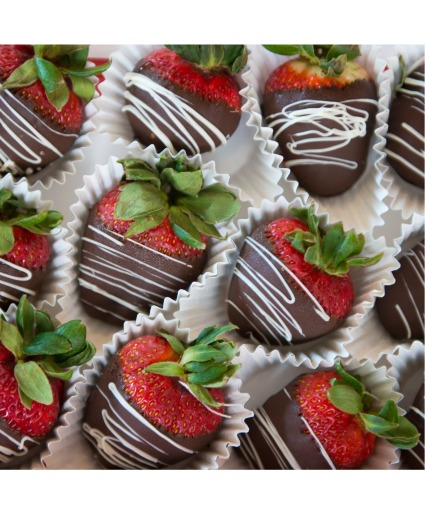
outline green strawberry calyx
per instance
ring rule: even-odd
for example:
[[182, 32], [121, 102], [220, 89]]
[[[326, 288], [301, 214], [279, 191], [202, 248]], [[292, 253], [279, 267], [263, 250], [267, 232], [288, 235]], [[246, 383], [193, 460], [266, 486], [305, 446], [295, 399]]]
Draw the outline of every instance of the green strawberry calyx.
[[0, 84], [0, 89], [10, 89], [28, 86], [40, 80], [46, 92], [47, 97], [57, 111], [61, 111], [68, 101], [70, 89], [79, 97], [86, 102], [91, 101], [95, 93], [95, 85], [89, 78], [98, 75], [107, 70], [111, 64], [110, 60], [103, 64], [96, 66], [87, 66], [89, 45], [34, 45], [34, 56], [15, 69], [3, 84]]
[[66, 381], [71, 379], [73, 372], [72, 367], [77, 367], [91, 360], [96, 351], [94, 345], [86, 339], [86, 326], [79, 320], [72, 320], [55, 327], [48, 313], [34, 308], [24, 294], [18, 304], [16, 314], [16, 325], [8, 322], [0, 316], [0, 342], [15, 356], [14, 375], [18, 383], [20, 400], [26, 408], [30, 408], [33, 401], [48, 405], [53, 402], [53, 393], [48, 377], [56, 378]]
[[165, 338], [173, 349], [181, 358], [177, 361], [166, 361], [154, 363], [145, 367], [144, 371], [178, 378], [201, 403], [212, 408], [218, 408], [223, 405], [214, 400], [207, 388], [222, 388], [240, 367], [240, 364], [232, 364], [231, 362], [237, 351], [236, 345], [233, 341], [220, 337], [224, 333], [237, 328], [233, 325], [227, 325], [222, 327], [212, 326], [203, 329], [197, 338], [186, 344], [173, 335], [164, 330], [159, 330], [158, 333], [161, 337]]
[[344, 71], [348, 62], [354, 60], [361, 55], [359, 45], [262, 45], [268, 50], [277, 54], [289, 56], [298, 56], [309, 61], [312, 65], [316, 65], [320, 67], [326, 77], [340, 76]]
[[155, 167], [144, 161], [136, 158], [124, 159], [117, 161], [123, 165], [126, 181], [120, 188], [120, 194], [115, 209], [115, 215], [117, 219], [133, 221], [124, 236], [128, 238], [157, 226], [168, 216], [172, 229], [176, 235], [188, 245], [195, 248], [204, 249], [206, 244], [202, 241], [202, 234], [216, 238], [223, 239], [214, 224], [228, 220], [236, 214], [240, 207], [236, 196], [219, 183], [205, 187], [201, 168], [194, 168], [185, 162], [183, 155], [179, 155], [176, 159], [163, 154]]
[[63, 222], [63, 216], [60, 212], [53, 210], [45, 210], [38, 212], [36, 209], [28, 207], [15, 196], [12, 191], [6, 188], [0, 188], [0, 256], [7, 254], [14, 246], [15, 242], [13, 228], [14, 226], [23, 228], [33, 233], [44, 235], [49, 235], [53, 229], [57, 228]]
[[338, 361], [335, 365], [335, 369], [342, 379], [331, 379], [331, 386], [327, 392], [328, 399], [335, 407], [344, 412], [357, 416], [366, 430], [389, 441], [393, 445], [401, 449], [410, 449], [417, 445], [420, 436], [416, 427], [403, 416], [399, 415], [396, 403], [388, 399], [379, 411], [371, 410], [373, 401], [373, 397], [366, 389], [361, 381], [344, 370], [342, 364]]
[[291, 212], [294, 217], [305, 223], [308, 227], [308, 232], [299, 229], [285, 234], [284, 238], [291, 242], [293, 247], [304, 255], [305, 261], [331, 275], [342, 276], [348, 273], [350, 266], [364, 267], [376, 264], [382, 258], [383, 252], [371, 257], [359, 257], [365, 245], [365, 238], [363, 234], [356, 234], [354, 230], [345, 231], [341, 222], [336, 223], [325, 231], [320, 228], [318, 219], [314, 212], [314, 205], [312, 204], [307, 208], [292, 208]]
[[226, 68], [233, 74], [237, 74], [243, 69], [247, 62], [248, 56], [248, 51], [246, 45], [164, 45], [169, 49], [173, 51], [184, 59], [193, 63], [203, 68]]

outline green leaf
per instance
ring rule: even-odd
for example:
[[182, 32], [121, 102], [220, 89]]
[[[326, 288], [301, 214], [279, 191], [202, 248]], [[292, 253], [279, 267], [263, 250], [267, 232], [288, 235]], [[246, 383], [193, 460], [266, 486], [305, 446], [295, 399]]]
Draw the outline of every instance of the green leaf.
[[24, 341], [24, 344], [28, 344], [32, 340], [34, 332], [34, 328], [35, 312], [34, 308], [28, 300], [24, 294], [20, 299], [17, 307], [16, 318], [16, 322], [18, 329], [22, 336]]
[[266, 49], [274, 53], [281, 55], [290, 56], [299, 55], [301, 50], [300, 49], [300, 45], [263, 45]]
[[227, 361], [227, 355], [211, 346], [205, 345], [196, 345], [186, 349], [181, 358], [180, 363], [183, 365], [192, 361], [203, 362], [211, 360], [218, 363]]
[[12, 197], [12, 191], [6, 188], [1, 188], [0, 191], [0, 212], [2, 212], [4, 208], [4, 207]]
[[45, 332], [50, 332], [54, 330], [54, 326], [51, 319], [49, 314], [47, 312], [40, 310], [36, 310], [35, 313], [35, 334], [37, 334]]
[[192, 344], [202, 345], [206, 345], [211, 343], [217, 340], [218, 336], [230, 331], [237, 329], [237, 325], [229, 324], [221, 327], [215, 326], [210, 326], [202, 330]]
[[379, 416], [368, 413], [360, 413], [360, 417], [365, 427], [368, 431], [382, 437], [386, 433], [387, 433], [399, 427], [398, 423], [391, 422], [386, 420]]
[[214, 381], [205, 384], [203, 385], [207, 388], [221, 388], [227, 384], [229, 378], [233, 376], [235, 372], [241, 368], [241, 364], [233, 364], [235, 365], [228, 366], [225, 374], [218, 380]]
[[327, 53], [326, 58], [328, 60], [336, 59], [341, 55], [346, 55], [346, 60], [349, 61], [355, 60], [356, 58], [360, 56], [360, 50], [359, 45], [332, 45]]
[[397, 428], [382, 435], [385, 438], [393, 445], [401, 449], [410, 449], [414, 447], [418, 444], [420, 438], [420, 434], [417, 429], [409, 420], [404, 417], [399, 417], [399, 423]]
[[93, 98], [95, 94], [95, 87], [92, 81], [86, 78], [74, 75], [70, 73], [70, 77], [73, 91], [78, 97], [82, 99], [86, 102], [90, 102]]
[[117, 162], [123, 165], [126, 181], [141, 181], [150, 182], [160, 190], [161, 184], [158, 171], [151, 167], [148, 163], [137, 158], [128, 158], [126, 159], [118, 160]]
[[171, 334], [166, 331], [166, 330], [161, 329], [156, 332], [160, 335], [160, 336], [166, 339], [175, 352], [181, 356], [184, 352], [185, 351], [185, 347], [181, 341], [178, 338]]
[[178, 199], [177, 204], [189, 208], [194, 214], [198, 216], [204, 221], [208, 223], [213, 224], [227, 220], [234, 216], [239, 210], [240, 206], [236, 196], [218, 183], [201, 190], [197, 197], [186, 197]]
[[133, 220], [138, 217], [164, 209], [168, 208], [167, 198], [166, 194], [158, 189], [152, 184], [148, 182], [129, 182], [122, 186], [118, 201], [115, 210], [115, 214], [116, 218], [124, 220]]
[[86, 327], [81, 320], [71, 320], [61, 325], [55, 330], [55, 334], [60, 336], [66, 338], [71, 345], [71, 351], [78, 351], [82, 350], [85, 344], [86, 340]]
[[208, 390], [201, 385], [195, 384], [188, 384], [189, 387], [194, 396], [203, 404], [210, 407], [215, 408], [221, 408], [222, 404], [215, 401], [211, 395]]
[[159, 208], [158, 210], [148, 213], [146, 213], [142, 216], [136, 217], [124, 236], [127, 238], [131, 238], [133, 236], [144, 232], [148, 230], [158, 226], [164, 219], [168, 213], [168, 209], [164, 208]]
[[0, 221], [0, 256], [7, 254], [11, 250], [13, 249], [14, 245], [14, 239], [13, 228], [9, 225]]
[[351, 258], [347, 260], [347, 264], [350, 266], [364, 267], [371, 266], [375, 264], [380, 261], [381, 257], [382, 258], [384, 254], [383, 252], [381, 253], [369, 258], [365, 257]]
[[216, 365], [205, 370], [207, 371], [197, 373], [195, 372], [187, 374], [187, 380], [189, 384], [194, 384], [205, 385], [214, 381], [216, 381], [221, 378], [226, 374], [228, 366], [224, 365]]
[[48, 378], [38, 364], [33, 361], [28, 361], [26, 362], [18, 362], [15, 366], [14, 373], [20, 389], [29, 398], [42, 404], [49, 405], [53, 403], [53, 393]]
[[66, 352], [72, 349], [71, 343], [65, 338], [57, 334], [50, 332], [45, 333], [40, 333], [35, 336], [31, 343], [25, 346], [24, 350], [27, 355], [52, 355], [61, 354]]
[[329, 263], [333, 263], [336, 262], [336, 257], [341, 246], [344, 240], [344, 233], [342, 223], [339, 222], [333, 225], [326, 233], [323, 239], [322, 248], [322, 261], [325, 266]]
[[398, 423], [399, 419], [398, 411], [397, 406], [395, 402], [391, 400], [387, 400], [386, 402], [379, 412], [378, 415], [379, 416], [390, 422]]
[[169, 167], [162, 170], [160, 175], [161, 181], [164, 184], [169, 183], [173, 189], [185, 195], [196, 196], [200, 191], [203, 185], [203, 175], [201, 169], [194, 171], [177, 171], [174, 169]]
[[217, 66], [221, 64], [224, 57], [224, 49], [222, 45], [201, 45], [200, 50], [200, 63], [202, 67], [207, 68], [212, 68]]
[[144, 371], [147, 372], [154, 373], [166, 376], [177, 377], [183, 377], [185, 373], [183, 366], [176, 362], [167, 362], [157, 362], [150, 365], [144, 368]]
[[42, 58], [35, 57], [35, 63], [38, 75], [45, 89], [48, 98], [58, 111], [61, 111], [64, 106], [67, 102], [69, 98], [69, 89], [62, 74], [58, 68], [51, 62]]
[[0, 85], [0, 89], [8, 89], [26, 86], [33, 84], [38, 78], [38, 75], [34, 59], [29, 59], [20, 66], [13, 71], [3, 84]]
[[86, 340], [84, 347], [78, 352], [74, 350], [64, 354], [54, 356], [54, 361], [58, 364], [63, 368], [67, 368], [72, 367], [79, 366], [89, 362], [92, 359], [96, 352], [95, 346], [90, 342]]
[[30, 409], [32, 404], [32, 399], [31, 399], [26, 395], [25, 394], [19, 386], [18, 387], [18, 392], [21, 403], [28, 409]]
[[97, 75], [101, 74], [109, 68], [113, 61], [108, 61], [104, 63], [96, 66], [92, 66], [82, 69], [68, 69], [67, 71], [71, 78], [71, 80], [74, 78], [86, 78]]
[[352, 387], [362, 398], [364, 394], [364, 387], [363, 383], [344, 369], [340, 361], [338, 359], [335, 363], [335, 369], [336, 371], [348, 385]]
[[23, 355], [23, 339], [17, 327], [14, 325], [7, 322], [0, 316], [0, 340], [5, 347], [18, 359], [22, 359]]
[[203, 372], [215, 364], [215, 360], [208, 360], [210, 361], [205, 361], [201, 362], [193, 361], [186, 363], [184, 367], [186, 372]]
[[196, 64], [200, 64], [201, 60], [201, 50], [200, 45], [165, 45], [166, 48], [170, 49], [184, 59], [185, 59]]
[[185, 243], [194, 248], [203, 249], [207, 246], [203, 242], [200, 233], [192, 223], [189, 218], [182, 210], [175, 206], [171, 206], [169, 212], [169, 219], [173, 232]]
[[357, 414], [361, 412], [363, 408], [362, 398], [351, 386], [347, 385], [343, 385], [337, 384], [329, 388], [327, 392], [327, 396], [330, 402], [336, 407], [340, 410], [346, 413], [353, 414]]
[[60, 379], [63, 381], [67, 381], [71, 379], [73, 374], [73, 370], [64, 370], [60, 367], [50, 358], [46, 357], [38, 362], [40, 366], [48, 376]]

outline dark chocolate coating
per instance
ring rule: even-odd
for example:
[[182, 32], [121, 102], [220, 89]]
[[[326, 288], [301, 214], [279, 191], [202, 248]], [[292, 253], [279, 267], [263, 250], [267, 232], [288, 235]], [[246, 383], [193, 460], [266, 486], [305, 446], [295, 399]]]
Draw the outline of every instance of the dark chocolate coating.
[[248, 433], [240, 435], [241, 442], [240, 451], [251, 468], [256, 469], [276, 470], [281, 469], [304, 469], [319, 470], [331, 468], [313, 437], [307, 431], [294, 398], [294, 390], [299, 378], [295, 378], [291, 383], [268, 399], [262, 407], [254, 411], [254, 417], [247, 419]]
[[396, 95], [391, 104], [388, 125], [387, 144], [386, 149], [389, 162], [396, 172], [406, 181], [424, 190], [425, 164], [425, 105], [424, 101], [425, 91], [425, 82], [424, 78], [425, 70], [424, 59], [421, 64], [408, 76], [401, 89]]
[[[241, 334], [248, 337], [252, 334], [259, 342], [275, 346], [302, 343], [327, 334], [336, 329], [343, 322], [335, 317], [331, 317], [325, 320], [318, 313], [318, 307], [307, 293], [296, 284], [294, 279], [286, 270], [282, 262], [275, 256], [274, 245], [266, 236], [266, 225], [261, 225], [256, 229], [243, 245], [232, 277], [228, 294], [228, 314], [230, 321], [238, 327]], [[251, 245], [251, 241], [258, 242], [259, 246]], [[271, 258], [267, 251], [274, 255], [275, 259]]]
[[[286, 90], [264, 93], [262, 109], [266, 124], [270, 124], [275, 119], [271, 117], [277, 113], [281, 113], [282, 109], [296, 102], [303, 101], [312, 101], [312, 104], [305, 104], [291, 107], [290, 112], [300, 109], [321, 107], [316, 101], [329, 101], [329, 106], [334, 102], [344, 103], [347, 108], [360, 109], [367, 112], [366, 131], [365, 135], [359, 135], [350, 139], [347, 145], [329, 151], [317, 153], [315, 149], [323, 150], [327, 147], [335, 144], [335, 142], [326, 142], [323, 136], [324, 132], [329, 129], [338, 129], [346, 133], [354, 130], [358, 122], [351, 120], [352, 127], [341, 126], [341, 115], [337, 118], [316, 116], [314, 121], [291, 122], [277, 137], [275, 132], [280, 129], [281, 124], [276, 125], [273, 129], [275, 137], [284, 159], [283, 166], [288, 166], [302, 187], [310, 194], [322, 196], [331, 196], [340, 194], [349, 189], [360, 177], [364, 171], [377, 110], [376, 95], [376, 87], [373, 81], [362, 79], [354, 82], [342, 88], [334, 86], [315, 89], [309, 88], [302, 90]], [[348, 160], [356, 164], [353, 168], [349, 168], [337, 162], [328, 162], [335, 159]], [[296, 154], [287, 146], [296, 143], [299, 151], [304, 151], [301, 155]], [[316, 138], [318, 132], [322, 135], [318, 141], [306, 142], [307, 138]], [[299, 158], [313, 161], [304, 163], [290, 162]], [[358, 99], [371, 99], [375, 102], [362, 101]], [[358, 111], [352, 111], [353, 117], [357, 116]], [[306, 134], [297, 134], [305, 131], [311, 131]], [[304, 152], [308, 148], [311, 152]]]
[[[44, 278], [47, 272], [47, 268], [30, 272], [28, 271], [24, 271], [21, 267], [17, 268], [4, 259], [0, 261], [0, 308], [5, 311], [7, 310], [11, 303], [18, 303], [21, 296], [25, 293], [31, 302], [37, 294]], [[28, 276], [28, 279], [22, 279]]]
[[[55, 160], [60, 158], [74, 143], [79, 134], [71, 133], [57, 127], [51, 122], [38, 116], [34, 111], [30, 103], [20, 96], [16, 96], [8, 90], [0, 91], [0, 169], [7, 160], [13, 162], [17, 170], [11, 169], [17, 175], [28, 175], [40, 170]], [[7, 164], [4, 172], [9, 171]]]
[[[189, 458], [192, 454], [206, 447], [214, 438], [216, 433], [205, 434], [195, 437], [187, 438], [169, 433], [157, 428], [160, 434], [153, 431], [151, 423], [145, 425], [132, 413], [137, 412], [139, 417], [144, 418], [131, 403], [123, 390], [121, 373], [116, 359], [112, 358], [101, 374], [97, 384], [93, 387], [86, 405], [83, 426], [83, 434], [93, 446], [97, 460], [103, 468], [114, 469], [145, 469], [172, 468]], [[134, 411], [126, 409], [111, 392], [110, 383], [114, 384], [126, 405], [130, 404]], [[183, 450], [177, 446], [182, 446], [192, 452]], [[102, 438], [93, 438], [93, 431], [96, 435]], [[107, 417], [108, 425], [104, 424]], [[161, 435], [167, 436], [168, 440]]]
[[[96, 215], [95, 205], [88, 217], [82, 243], [79, 270], [80, 299], [87, 313], [94, 317], [102, 319], [107, 316], [109, 322], [122, 325], [123, 321], [135, 319], [139, 312], [148, 312], [152, 305], [161, 306], [165, 297], [174, 298], [179, 290], [187, 288], [202, 272], [207, 258], [207, 251], [203, 252], [189, 260], [173, 259], [138, 243], [106, 230]], [[93, 290], [97, 288], [103, 290], [106, 294]]]
[[[12, 428], [1, 419], [0, 420], [0, 469], [8, 469], [17, 468], [36, 454], [40, 449], [40, 445], [45, 439], [40, 439], [26, 438]], [[24, 439], [24, 441], [21, 449], [21, 444]]]
[[402, 468], [407, 469], [419, 469], [424, 470], [425, 466], [424, 443], [424, 416], [424, 385], [423, 382], [412, 404], [412, 406], [407, 413], [406, 417], [417, 429], [420, 434], [420, 441], [412, 450], [402, 450], [400, 459]]
[[[133, 129], [136, 138], [145, 145], [154, 144], [158, 152], [170, 146], [158, 136], [158, 132], [163, 133], [170, 141], [174, 151], [185, 150], [188, 155], [212, 151], [222, 143], [218, 136], [201, 120], [196, 117], [195, 124], [191, 122], [191, 116], [183, 116], [181, 112], [172, 111], [172, 116], [177, 118], [189, 135], [188, 137], [172, 118], [168, 109], [167, 110], [152, 96], [151, 92], [143, 90], [133, 85], [127, 90], [155, 112], [156, 116], [150, 113], [151, 121], [156, 125], [155, 132], [143, 121], [130, 112], [126, 111], [130, 123]], [[148, 62], [143, 59], [136, 64], [134, 71], [146, 76], [169, 91], [174, 98], [181, 100], [218, 129], [227, 140], [236, 130], [241, 118], [241, 112], [232, 110], [225, 103], [204, 99], [159, 76]], [[212, 145], [196, 127], [199, 124], [205, 130], [213, 141]], [[189, 142], [192, 137], [195, 143]]]
[[382, 324], [391, 336], [397, 340], [424, 339], [424, 298], [425, 294], [424, 283], [424, 243], [423, 241], [407, 252], [400, 258], [400, 268], [393, 273], [395, 282], [385, 287], [384, 296], [376, 299], [376, 311]]

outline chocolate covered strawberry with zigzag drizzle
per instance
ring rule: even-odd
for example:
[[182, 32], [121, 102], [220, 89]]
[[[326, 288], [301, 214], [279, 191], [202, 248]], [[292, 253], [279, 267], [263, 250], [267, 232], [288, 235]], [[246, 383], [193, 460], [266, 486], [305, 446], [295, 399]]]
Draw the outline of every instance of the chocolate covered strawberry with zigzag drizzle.
[[79, 135], [84, 119], [84, 110], [86, 103], [91, 101], [95, 93], [95, 87], [90, 78], [103, 72], [111, 65], [110, 61], [96, 66], [87, 66], [89, 46], [67, 45], [0, 45], [0, 174], [10, 172], [16, 175], [29, 175], [40, 170], [55, 160], [63, 156], [66, 151], [70, 149]]
[[80, 299], [89, 315], [102, 319], [106, 313], [112, 323], [120, 324], [125, 320], [134, 319], [139, 312], [146, 312], [152, 305], [161, 306], [165, 297], [175, 297], [179, 289], [184, 289], [200, 275], [206, 263], [209, 237], [223, 239], [215, 224], [232, 218], [239, 209], [239, 203], [234, 194], [218, 183], [205, 187], [202, 169], [190, 166], [181, 153], [176, 159], [163, 154], [155, 166], [139, 159], [126, 159], [119, 161], [124, 167], [125, 177], [120, 183], [102, 197], [89, 213], [83, 237], [79, 270]]
[[354, 299], [354, 289], [349, 273], [349, 266], [371, 266], [381, 259], [382, 253], [369, 258], [360, 256], [365, 243], [364, 234], [357, 235], [353, 230], [344, 232], [341, 222], [337, 223], [325, 230], [321, 228], [312, 206], [308, 208], [291, 208], [292, 218], [280, 218], [259, 226], [246, 238], [235, 267], [228, 294], [228, 313], [230, 321], [238, 326], [241, 333], [245, 336], [253, 335], [259, 342], [276, 346], [306, 342], [327, 334], [339, 327], [350, 313]]
[[127, 89], [125, 93], [126, 104], [123, 110], [127, 115], [136, 137], [145, 145], [154, 144], [159, 152], [168, 147], [173, 153], [183, 149], [190, 155], [211, 151], [225, 143], [238, 127], [241, 117], [242, 100], [237, 77], [247, 62], [247, 48], [243, 45], [167, 45], [166, 47], [153, 51], [138, 62], [133, 71], [126, 74], [124, 78]]
[[285, 62], [272, 72], [265, 85], [262, 108], [266, 123], [273, 131], [274, 137], [280, 147], [284, 160], [284, 165], [290, 168], [302, 187], [311, 194], [325, 196], [338, 195], [349, 189], [360, 177], [364, 171], [377, 109], [376, 88], [367, 71], [356, 59], [360, 55], [359, 46], [353, 45], [266, 45], [268, 49], [279, 54], [297, 56]]

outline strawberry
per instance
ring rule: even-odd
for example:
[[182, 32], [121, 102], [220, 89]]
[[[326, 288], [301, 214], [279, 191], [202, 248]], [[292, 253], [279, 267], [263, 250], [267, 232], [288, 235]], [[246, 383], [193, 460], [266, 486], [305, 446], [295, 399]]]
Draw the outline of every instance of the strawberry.
[[271, 72], [264, 87], [262, 109], [266, 124], [273, 129], [273, 135], [279, 146], [284, 159], [284, 165], [290, 169], [302, 187], [311, 194], [325, 196], [338, 195], [349, 189], [360, 177], [364, 171], [377, 110], [376, 87], [365, 68], [355, 60], [360, 54], [359, 47], [355, 45], [266, 45], [267, 49], [279, 54], [293, 56]]
[[73, 374], [72, 367], [78, 366], [90, 360], [95, 352], [94, 346], [86, 340], [86, 328], [80, 321], [74, 320], [63, 324], [55, 328], [50, 316], [45, 312], [34, 309], [25, 296], [22, 296], [17, 307], [15, 325], [0, 317], [0, 468], [10, 468], [15, 467], [28, 458], [39, 449], [40, 444], [46, 440], [58, 418], [62, 405], [64, 381], [69, 380]]
[[123, 109], [127, 114], [135, 135], [145, 145], [154, 144], [159, 152], [168, 147], [174, 154], [183, 148], [190, 155], [210, 151], [225, 143], [238, 127], [241, 117], [241, 107], [242, 103], [237, 75], [244, 67], [247, 61], [247, 48], [243, 45], [169, 45], [151, 53], [140, 60], [132, 71], [124, 77], [127, 89], [125, 94], [126, 104]]
[[388, 122], [388, 127], [386, 151], [390, 165], [404, 180], [423, 190], [424, 189], [425, 169], [424, 155], [425, 149], [425, 60], [423, 56], [406, 71], [404, 60], [400, 55], [400, 63], [401, 75], [399, 84], [395, 87], [390, 109], [390, 114]]
[[236, 344], [220, 336], [234, 326], [219, 327], [212, 326], [203, 330], [196, 339], [185, 344], [175, 336], [162, 329], [155, 334], [145, 334], [124, 344], [107, 364], [88, 399], [84, 416], [83, 433], [93, 446], [102, 465], [108, 468], [161, 468], [179, 463], [190, 455], [203, 449], [212, 441], [220, 428], [225, 411], [225, 402], [222, 388], [239, 367], [230, 363], [236, 353]]
[[280, 345], [306, 342], [327, 334], [339, 327], [348, 316], [354, 302], [354, 289], [349, 273], [349, 266], [371, 266], [381, 259], [382, 253], [370, 258], [357, 256], [362, 252], [365, 242], [364, 234], [357, 235], [353, 230], [345, 232], [340, 222], [324, 230], [320, 226], [312, 203], [309, 208], [291, 209], [292, 218], [279, 218], [257, 227], [244, 243], [233, 274], [227, 299], [229, 319], [239, 327], [241, 333], [246, 336], [253, 336], [260, 341], [272, 345]]
[[52, 230], [60, 225], [63, 219], [63, 215], [57, 211], [51, 210], [46, 210], [39, 212], [27, 206], [15, 196], [12, 191], [6, 188], [0, 188], [0, 309], [6, 309], [12, 301], [18, 301], [23, 292], [31, 296], [35, 296], [47, 269], [50, 257], [50, 246], [48, 238]]
[[110, 66], [109, 61], [100, 65], [86, 68], [89, 46], [61, 45], [0, 45], [0, 111], [2, 115], [0, 119], [0, 172], [13, 172], [17, 175], [27, 175], [39, 170], [60, 157], [71, 147], [79, 134], [84, 120], [84, 105], [91, 100], [95, 93], [95, 86], [89, 77], [100, 74]]
[[229, 219], [239, 211], [239, 204], [234, 195], [218, 183], [204, 188], [202, 169], [190, 167], [181, 154], [175, 159], [163, 154], [155, 166], [136, 158], [120, 160], [124, 170], [123, 181], [106, 193], [91, 210], [88, 217], [82, 243], [79, 270], [80, 298], [86, 310], [91, 316], [103, 319], [106, 311], [112, 323], [120, 324], [155, 305], [160, 306], [166, 296], [174, 297], [180, 289], [187, 287], [203, 270], [207, 257], [209, 237], [222, 238], [215, 224]]
[[417, 428], [404, 417], [399, 415], [395, 401], [389, 400], [384, 402], [372, 395], [358, 377], [349, 374], [338, 361], [334, 370], [322, 370], [300, 375], [266, 401], [263, 406], [254, 412], [254, 417], [248, 423], [249, 427], [248, 440], [241, 440], [241, 450], [251, 467], [275, 469], [285, 468], [308, 469], [356, 469], [362, 466], [374, 451], [376, 438], [381, 437], [400, 449], [409, 449], [415, 447], [420, 439]]

